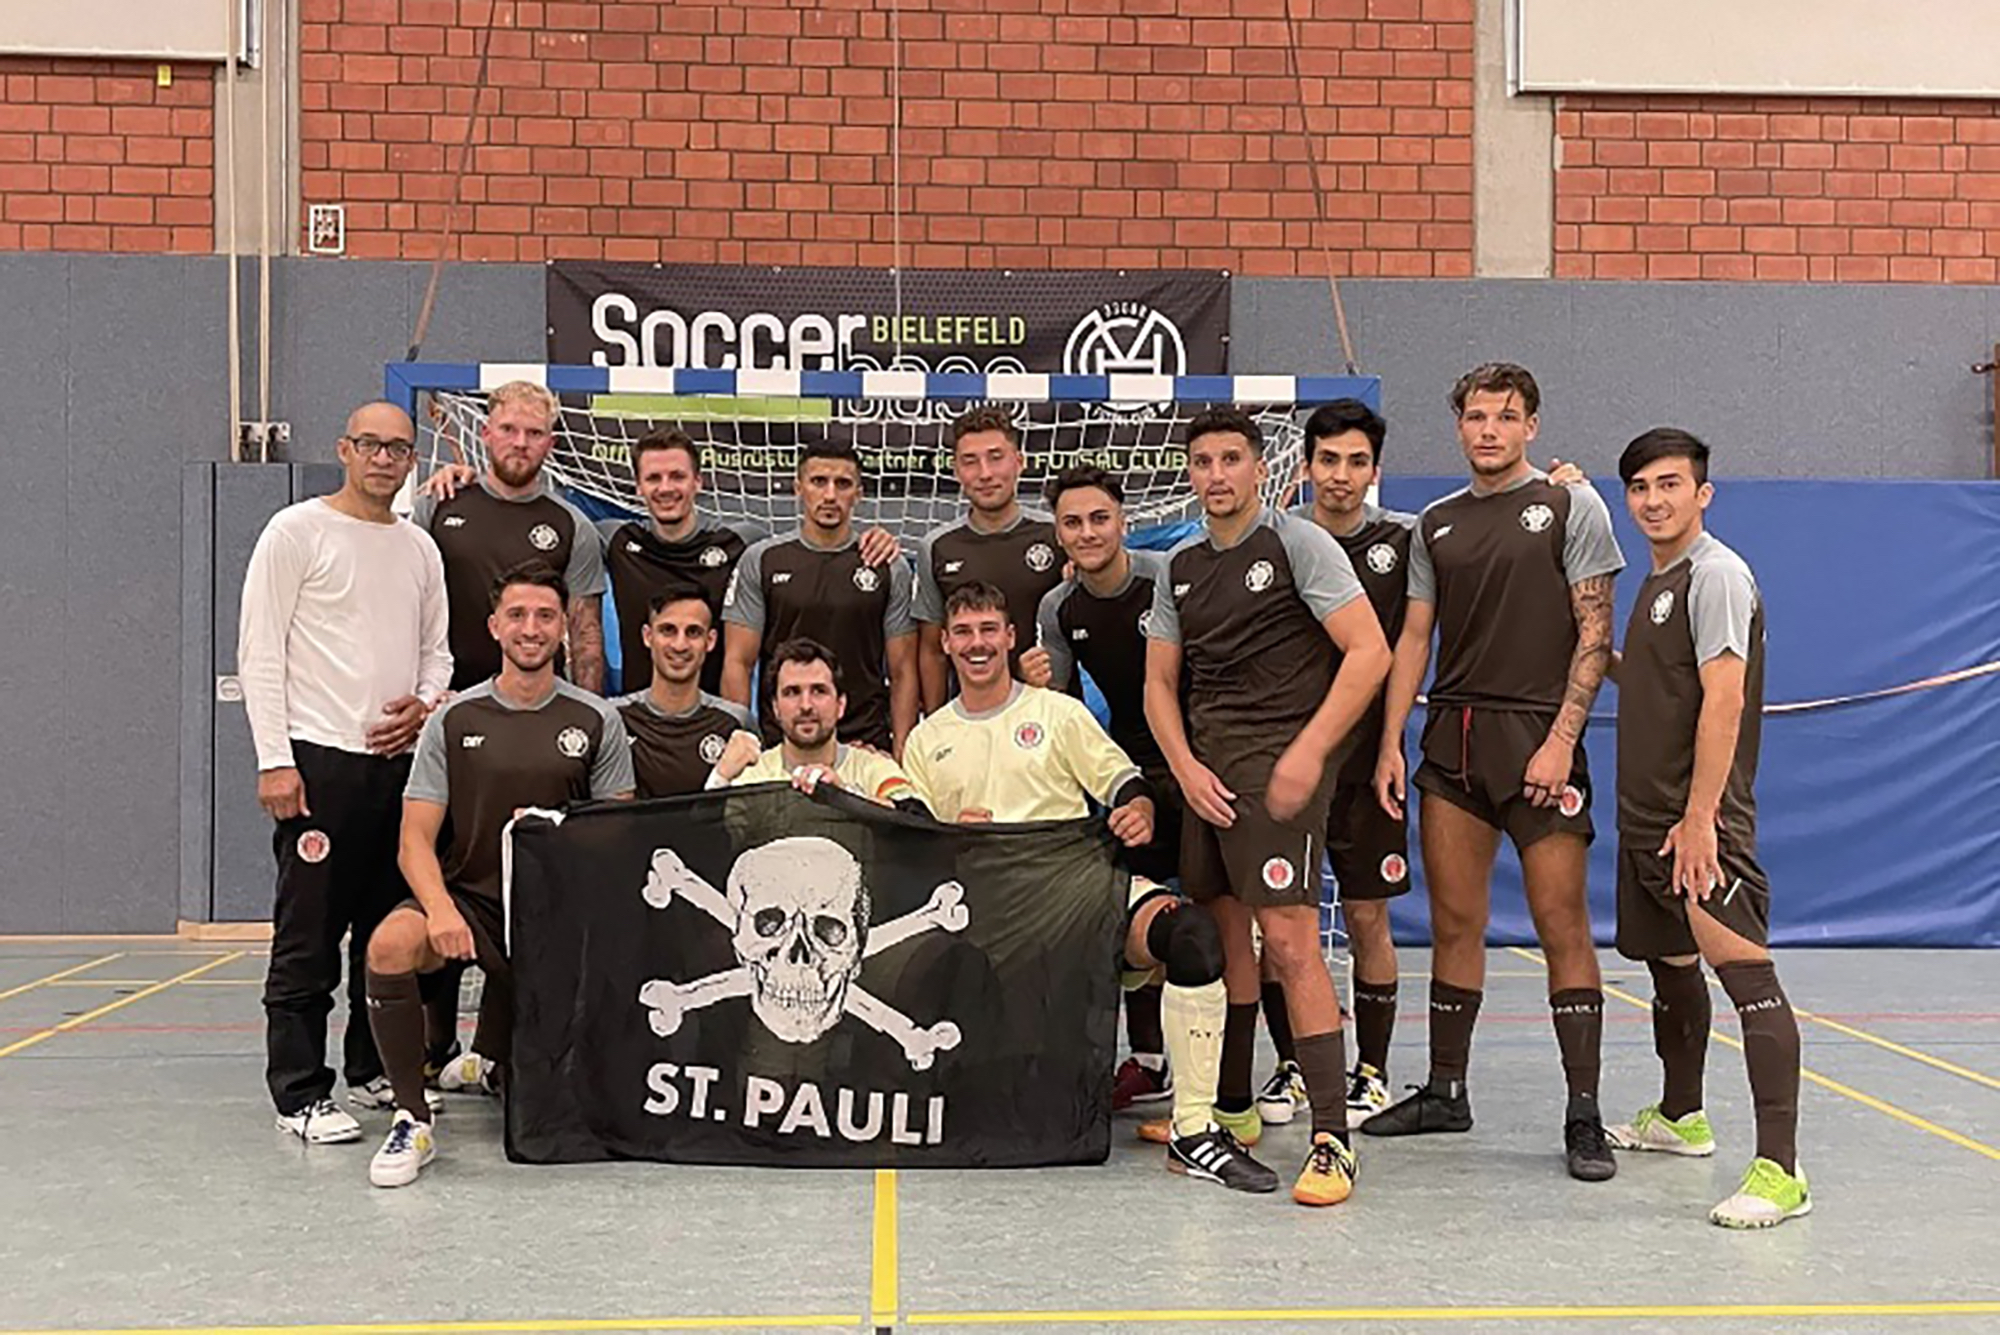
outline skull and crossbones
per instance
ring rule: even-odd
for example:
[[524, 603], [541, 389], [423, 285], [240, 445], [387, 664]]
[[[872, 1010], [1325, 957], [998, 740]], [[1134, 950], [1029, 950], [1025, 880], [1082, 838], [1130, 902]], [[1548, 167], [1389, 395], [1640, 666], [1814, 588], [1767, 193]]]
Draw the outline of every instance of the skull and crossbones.
[[869, 897], [859, 862], [844, 848], [826, 838], [794, 835], [742, 852], [730, 869], [724, 891], [717, 891], [670, 849], [656, 849], [642, 894], [649, 905], [664, 909], [679, 898], [730, 931], [738, 966], [688, 983], [650, 980], [638, 992], [654, 1032], [663, 1037], [676, 1033], [687, 1013], [727, 999], [748, 996], [754, 1014], [776, 1038], [806, 1044], [821, 1037], [849, 1014], [898, 1043], [914, 1071], [929, 1069], [937, 1053], [957, 1047], [961, 1031], [948, 1020], [923, 1028], [857, 984], [864, 960], [931, 929], [961, 932], [970, 920], [957, 880], [937, 885], [923, 908], [871, 927]]

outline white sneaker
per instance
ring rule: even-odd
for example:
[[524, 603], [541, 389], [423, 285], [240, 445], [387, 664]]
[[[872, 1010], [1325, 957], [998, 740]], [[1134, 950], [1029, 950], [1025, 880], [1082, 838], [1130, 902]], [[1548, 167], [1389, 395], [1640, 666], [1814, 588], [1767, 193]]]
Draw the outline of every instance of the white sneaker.
[[276, 1119], [276, 1127], [295, 1135], [307, 1144], [329, 1144], [353, 1142], [362, 1138], [362, 1129], [358, 1121], [328, 1098], [323, 1098], [292, 1115], [279, 1114]]
[[437, 1078], [438, 1087], [446, 1092], [491, 1095], [496, 1093], [495, 1078], [498, 1064], [474, 1052], [467, 1052], [451, 1059], [439, 1071]]
[[1383, 1073], [1365, 1063], [1357, 1063], [1350, 1075], [1346, 1099], [1349, 1127], [1357, 1127], [1388, 1107], [1391, 1100]]
[[1256, 1100], [1256, 1110], [1266, 1124], [1286, 1124], [1293, 1120], [1298, 1111], [1309, 1106], [1308, 1097], [1302, 1072], [1296, 1062], [1281, 1062], [1267, 1080]]
[[417, 1120], [408, 1111], [398, 1109], [386, 1140], [370, 1162], [370, 1181], [377, 1187], [399, 1187], [415, 1181], [421, 1170], [433, 1160], [436, 1151], [433, 1130], [429, 1124]]
[[[365, 1111], [381, 1111], [392, 1110], [397, 1106], [393, 1088], [387, 1076], [379, 1076], [361, 1086], [350, 1086], [348, 1092], [348, 1102], [352, 1107]], [[425, 1096], [427, 1107], [434, 1112], [442, 1110], [445, 1100], [436, 1090], [426, 1089]]]

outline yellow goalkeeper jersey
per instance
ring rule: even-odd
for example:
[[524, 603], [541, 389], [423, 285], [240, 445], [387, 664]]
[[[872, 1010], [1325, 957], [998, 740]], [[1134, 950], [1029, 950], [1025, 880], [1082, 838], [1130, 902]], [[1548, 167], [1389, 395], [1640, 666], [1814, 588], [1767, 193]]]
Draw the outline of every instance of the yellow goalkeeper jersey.
[[[913, 794], [911, 778], [889, 757], [865, 748], [839, 744], [833, 769], [844, 789], [887, 806]], [[765, 749], [758, 760], [743, 771], [734, 781], [735, 785], [790, 781], [792, 767], [786, 762], [782, 744]]]
[[1140, 773], [1129, 757], [1106, 733], [1082, 703], [1068, 695], [1016, 683], [1005, 704], [980, 714], [965, 710], [959, 700], [923, 719], [910, 734], [904, 752], [904, 768], [937, 819], [951, 823], [966, 809], [985, 809], [1000, 823], [1076, 818], [1089, 814], [1089, 800], [1105, 806], [1123, 782]]

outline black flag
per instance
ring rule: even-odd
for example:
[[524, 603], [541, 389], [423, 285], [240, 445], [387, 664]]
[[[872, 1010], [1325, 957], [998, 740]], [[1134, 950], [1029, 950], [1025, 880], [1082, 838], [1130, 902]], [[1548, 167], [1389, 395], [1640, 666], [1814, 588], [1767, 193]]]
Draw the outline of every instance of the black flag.
[[508, 1156], [529, 1163], [641, 1158], [675, 1162], [820, 1166], [1023, 1166], [1102, 1161], [1107, 1156], [1124, 881], [1101, 820], [1009, 826], [943, 826], [829, 791], [810, 799], [780, 784], [696, 796], [579, 808], [557, 823], [527, 817], [514, 828], [508, 901], [518, 1009], [506, 1115]]

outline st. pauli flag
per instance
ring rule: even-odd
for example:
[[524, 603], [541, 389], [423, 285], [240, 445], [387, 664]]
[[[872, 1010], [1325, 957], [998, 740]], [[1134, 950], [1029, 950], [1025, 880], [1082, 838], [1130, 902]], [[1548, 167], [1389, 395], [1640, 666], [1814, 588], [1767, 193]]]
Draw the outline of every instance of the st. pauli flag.
[[637, 1158], [674, 1162], [787, 1166], [1019, 1166], [1100, 1162], [1107, 1156], [1118, 987], [1115, 962], [1126, 889], [1101, 819], [1016, 826], [947, 826], [826, 790], [809, 799], [783, 784], [580, 808], [557, 823], [529, 816], [515, 823], [509, 873], [510, 935], [518, 1001], [506, 1116], [508, 1156], [531, 1163]]

